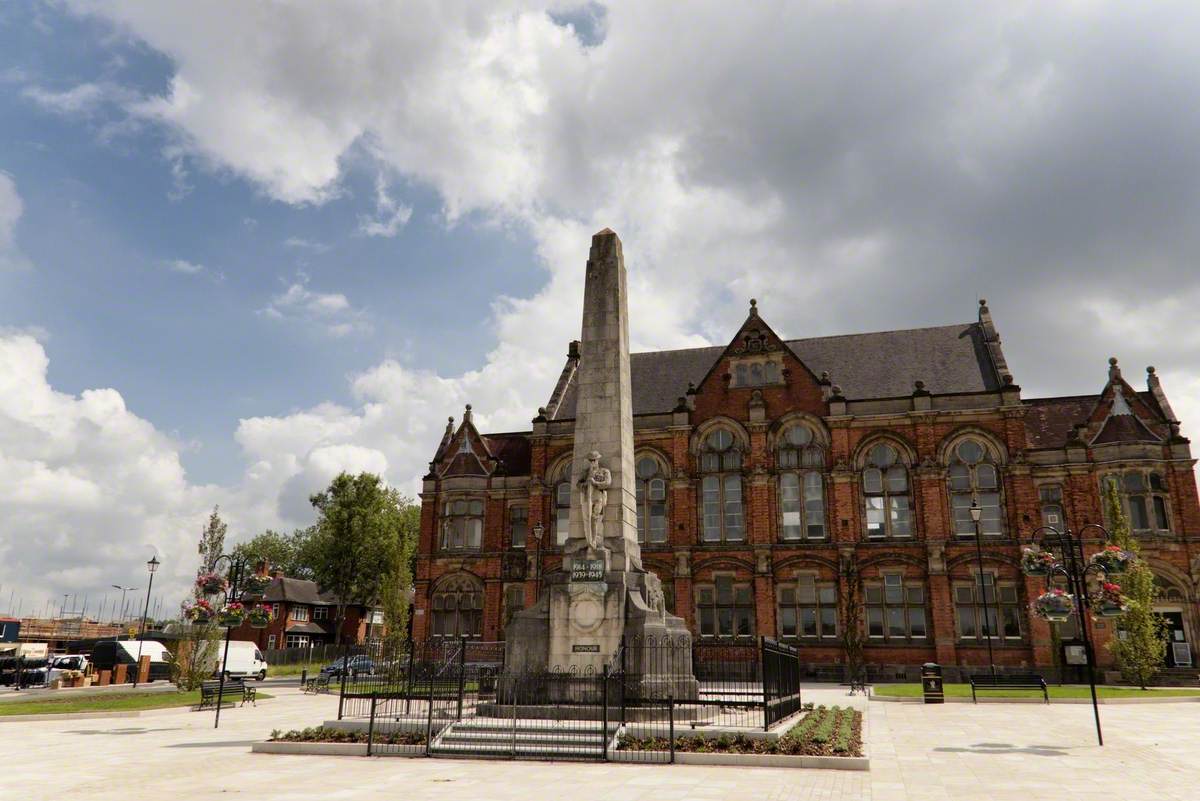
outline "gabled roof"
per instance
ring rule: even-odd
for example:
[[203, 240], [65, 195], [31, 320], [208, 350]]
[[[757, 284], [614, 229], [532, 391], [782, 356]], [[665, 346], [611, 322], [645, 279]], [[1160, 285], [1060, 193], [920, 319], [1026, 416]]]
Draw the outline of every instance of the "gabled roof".
[[[790, 340], [783, 342], [815, 376], [828, 371], [832, 383], [839, 386], [847, 399], [877, 399], [912, 395], [915, 380], [923, 380], [928, 391], [937, 394], [997, 391], [1003, 385], [991, 361], [980, 323], [967, 323], [956, 325]], [[726, 350], [724, 346], [631, 354], [631, 384], [634, 415], [670, 412], [692, 383], [698, 386]], [[562, 400], [553, 406], [551, 419], [573, 419], [576, 389], [573, 370], [565, 370], [553, 393]]]
[[1120, 442], [1149, 442], [1156, 443], [1161, 442], [1160, 438], [1153, 434], [1138, 418], [1131, 414], [1110, 415], [1101, 430], [1091, 443], [1096, 445]]
[[264, 593], [263, 598], [264, 602], [285, 602], [311, 605], [328, 606], [336, 605], [337, 601], [333, 594], [320, 591], [318, 585], [313, 581], [288, 577], [275, 577]]

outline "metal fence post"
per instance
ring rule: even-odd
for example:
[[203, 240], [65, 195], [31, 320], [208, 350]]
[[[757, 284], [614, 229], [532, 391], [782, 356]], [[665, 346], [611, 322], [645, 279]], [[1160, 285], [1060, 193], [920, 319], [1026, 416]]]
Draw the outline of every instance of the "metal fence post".
[[409, 658], [408, 671], [406, 677], [405, 700], [405, 715], [409, 714], [411, 706], [411, 701], [413, 678], [415, 648], [415, 644], [409, 641]]
[[373, 737], [376, 714], [376, 704], [377, 696], [372, 693], [370, 705], [370, 713], [368, 730], [367, 749], [367, 756], [372, 756], [372, 749]]
[[607, 663], [603, 666], [602, 675], [603, 686], [602, 693], [602, 749], [603, 757], [604, 761], [608, 761], [608, 734], [607, 730], [608, 722], [608, 696], [609, 668]]
[[669, 731], [670, 763], [675, 764], [675, 735], [674, 702], [673, 692], [668, 696], [669, 714]]
[[460, 636], [460, 642], [458, 680], [458, 694], [456, 720], [462, 720], [463, 700], [465, 686], [465, 657], [466, 639]]
[[432, 732], [432, 723], [434, 699], [434, 689], [435, 671], [431, 668], [429, 679], [429, 687], [426, 736], [426, 755], [431, 754]]
[[768, 675], [766, 637], [760, 637], [760, 671], [762, 683], [764, 731], [770, 731], [769, 711]]
[[626, 653], [627, 635], [623, 633], [621, 645], [620, 677], [621, 685], [621, 696], [620, 700], [621, 706], [621, 724], [625, 726], [626, 720], [626, 693], [627, 695], [626, 680], [627, 673], [626, 666]]

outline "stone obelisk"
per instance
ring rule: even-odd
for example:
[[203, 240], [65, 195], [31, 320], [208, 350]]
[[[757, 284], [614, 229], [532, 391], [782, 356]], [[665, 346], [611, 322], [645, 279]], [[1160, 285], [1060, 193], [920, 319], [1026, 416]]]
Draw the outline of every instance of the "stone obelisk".
[[679, 699], [695, 697], [697, 685], [691, 670], [691, 638], [683, 620], [666, 612], [661, 582], [656, 575], [643, 569], [637, 534], [632, 403], [625, 266], [620, 239], [607, 228], [593, 236], [586, 272], [571, 472], [573, 488], [563, 570], [544, 577], [542, 596], [534, 606], [515, 615], [506, 632], [506, 673], [567, 672], [582, 676], [600, 673], [625, 648], [620, 662], [626, 679], [664, 696], [669, 692]]
[[[586, 272], [577, 384], [572, 471], [574, 485], [570, 516], [569, 536], [564, 550], [569, 559], [605, 559], [605, 570], [642, 570], [637, 532], [626, 272], [620, 239], [608, 228], [593, 236]], [[600, 492], [605, 493], [602, 508], [588, 505], [588, 499], [595, 501]], [[589, 481], [599, 468], [605, 481], [603, 486]]]

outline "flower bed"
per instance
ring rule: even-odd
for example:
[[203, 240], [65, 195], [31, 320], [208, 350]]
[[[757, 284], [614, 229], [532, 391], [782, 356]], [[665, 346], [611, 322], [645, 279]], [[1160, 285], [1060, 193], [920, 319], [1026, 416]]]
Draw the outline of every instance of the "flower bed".
[[[366, 744], [368, 735], [366, 731], [338, 729], [318, 726], [297, 730], [282, 731], [277, 729], [272, 731], [269, 740], [271, 742], [333, 743]], [[375, 732], [373, 742], [377, 745], [424, 745], [427, 739], [423, 733], [401, 732], [393, 732], [389, 733]]]
[[[751, 739], [743, 735], [723, 735], [713, 738], [701, 736], [684, 736], [675, 738], [675, 750], [681, 752], [853, 757], [862, 757], [862, 713], [852, 708], [818, 706], [804, 717], [798, 724], [775, 740]], [[671, 746], [666, 738], [637, 738], [623, 735], [618, 745], [619, 750], [640, 751], [669, 751]]]

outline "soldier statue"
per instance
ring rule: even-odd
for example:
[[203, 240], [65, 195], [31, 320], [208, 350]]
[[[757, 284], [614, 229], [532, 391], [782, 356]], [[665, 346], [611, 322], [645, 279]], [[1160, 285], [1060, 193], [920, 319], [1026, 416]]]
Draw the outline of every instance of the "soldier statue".
[[607, 501], [607, 491], [613, 482], [610, 470], [600, 465], [601, 454], [597, 451], [593, 451], [588, 454], [588, 465], [579, 481], [584, 535], [590, 549], [598, 550], [602, 547], [604, 538], [603, 523], [604, 512]]

